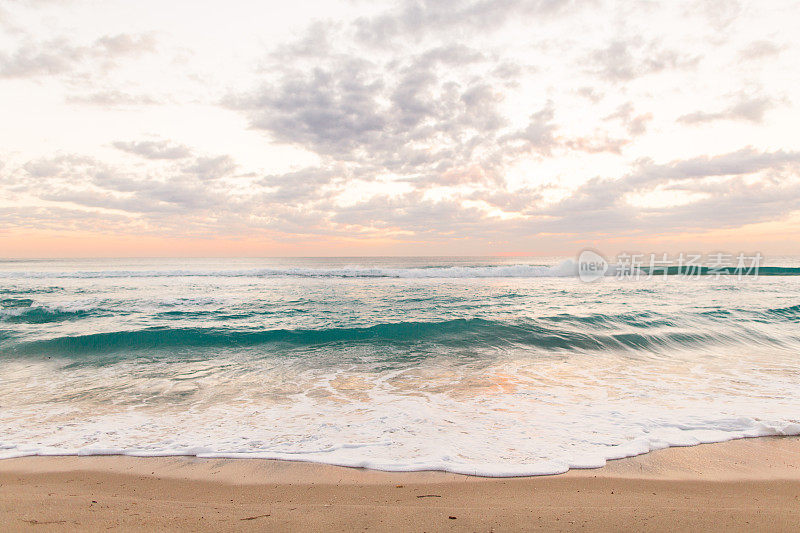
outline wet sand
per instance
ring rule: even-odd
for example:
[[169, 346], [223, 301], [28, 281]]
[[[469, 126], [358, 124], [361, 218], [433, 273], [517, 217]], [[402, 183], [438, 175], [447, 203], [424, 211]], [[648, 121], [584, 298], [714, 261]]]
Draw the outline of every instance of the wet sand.
[[50, 531], [118, 528], [124, 530], [190, 530], [365, 531], [500, 531], [538, 529], [555, 530], [745, 530], [796, 531], [800, 526], [800, 437], [779, 437], [742, 440], [657, 451], [643, 456], [609, 462], [605, 468], [573, 471], [557, 476], [489, 479], [438, 472], [391, 473], [286, 461], [197, 459], [188, 457], [144, 458], [117, 456], [93, 457], [28, 457], [0, 461], [0, 529]]

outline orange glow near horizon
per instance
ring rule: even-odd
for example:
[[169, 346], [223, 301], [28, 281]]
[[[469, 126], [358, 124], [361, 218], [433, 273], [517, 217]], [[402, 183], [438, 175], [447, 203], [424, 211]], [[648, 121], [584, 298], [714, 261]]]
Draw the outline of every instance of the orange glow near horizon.
[[800, 253], [800, 215], [786, 221], [755, 224], [744, 227], [703, 232], [648, 236], [634, 235], [611, 236], [587, 240], [568, 235], [535, 236], [512, 243], [486, 243], [462, 239], [440, 242], [369, 238], [362, 239], [334, 237], [298, 239], [288, 242], [273, 236], [219, 237], [212, 238], [112, 235], [101, 233], [41, 231], [0, 233], [0, 258], [162, 257], [272, 257], [399, 256], [434, 256], [438, 255], [518, 257], [547, 256], [572, 256], [585, 247], [593, 247], [609, 255], [623, 251], [661, 252], [700, 251], [709, 253], [717, 251], [755, 251], [775, 255], [790, 255]]

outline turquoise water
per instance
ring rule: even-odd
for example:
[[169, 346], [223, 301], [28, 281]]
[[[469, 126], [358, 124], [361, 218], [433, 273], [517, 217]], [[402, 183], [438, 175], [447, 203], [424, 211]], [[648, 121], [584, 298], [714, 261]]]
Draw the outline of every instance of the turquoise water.
[[435, 469], [494, 476], [553, 473], [576, 467], [600, 467], [605, 461], [672, 445], [686, 445], [749, 436], [800, 433], [800, 264], [793, 258], [773, 258], [759, 277], [671, 276], [583, 283], [575, 277], [575, 264], [562, 259], [434, 258], [352, 258], [346, 259], [202, 259], [2, 261], [0, 269], [0, 457], [46, 454], [184, 455], [296, 459], [391, 470]]

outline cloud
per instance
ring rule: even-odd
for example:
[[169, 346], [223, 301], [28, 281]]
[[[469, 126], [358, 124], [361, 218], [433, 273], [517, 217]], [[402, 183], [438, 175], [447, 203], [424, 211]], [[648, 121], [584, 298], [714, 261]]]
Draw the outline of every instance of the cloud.
[[[497, 108], [502, 99], [499, 91], [481, 77], [463, 74], [445, 67], [469, 67], [481, 72], [491, 71], [494, 66], [473, 50], [462, 45], [435, 46], [414, 55], [388, 58], [383, 64], [344, 54], [331, 54], [319, 60], [313, 69], [305, 70], [289, 66], [283, 67], [277, 79], [248, 93], [234, 96], [226, 101], [229, 106], [246, 113], [253, 128], [267, 132], [278, 142], [296, 145], [324, 156], [399, 173], [432, 171], [435, 167], [459, 166], [471, 161], [479, 145], [489, 152], [506, 121]], [[387, 68], [396, 74], [386, 77]]]
[[132, 94], [127, 92], [116, 90], [107, 90], [94, 92], [84, 95], [69, 95], [66, 99], [67, 103], [96, 105], [105, 107], [126, 106], [155, 105], [161, 103], [161, 101], [151, 96], [142, 94]]
[[411, 0], [400, 3], [397, 8], [373, 17], [361, 17], [354, 22], [356, 39], [360, 42], [371, 45], [386, 46], [397, 37], [417, 39], [433, 34], [466, 32], [475, 31], [490, 32], [499, 28], [511, 18], [545, 18], [578, 9], [589, 2], [576, 2], [572, 0], [505, 0], [498, 2], [486, 0], [457, 0], [450, 2], [441, 2], [434, 0]]
[[682, 69], [694, 67], [699, 61], [698, 57], [689, 55], [673, 50], [662, 48], [657, 41], [647, 41], [638, 36], [627, 40], [618, 39], [611, 42], [607, 47], [596, 50], [589, 56], [588, 61], [591, 70], [604, 79], [614, 82], [627, 82], [641, 77], [671, 69]]
[[25, 163], [22, 168], [27, 176], [35, 179], [59, 177], [84, 173], [86, 169], [96, 170], [101, 168], [101, 164], [93, 159], [88, 157], [70, 154], [65, 155], [59, 155], [47, 158], [41, 158], [32, 160]]
[[699, 8], [703, 12], [714, 29], [719, 32], [725, 30], [735, 22], [740, 17], [743, 10], [742, 3], [737, 0], [702, 0], [696, 4], [687, 8], [686, 16], [690, 16], [692, 12]]
[[170, 214], [199, 215], [209, 209], [236, 210], [240, 201], [224, 186], [218, 185], [218, 179], [229, 175], [237, 168], [232, 158], [226, 155], [214, 157], [196, 157], [188, 165], [185, 157], [173, 160], [161, 157], [147, 157], [152, 154], [161, 155], [175, 146], [163, 144], [153, 147], [143, 142], [129, 147], [144, 153], [144, 157], [155, 164], [145, 175], [107, 164], [90, 157], [71, 154], [31, 160], [22, 165], [7, 181], [14, 190], [38, 197], [44, 200], [79, 205], [83, 207], [122, 211], [134, 214]]
[[[354, 203], [340, 204], [335, 198], [358, 178], [347, 164], [328, 168], [313, 167], [282, 174], [271, 174], [249, 184], [245, 194], [235, 193], [218, 178], [231, 176], [236, 165], [230, 156], [196, 157], [188, 166], [184, 160], [149, 159], [155, 166], [144, 176], [76, 154], [29, 161], [12, 174], [5, 187], [61, 205], [42, 217], [42, 227], [56, 224], [59, 215], [67, 226], [82, 227], [88, 219], [96, 222], [110, 216], [108, 224], [119, 225], [118, 216], [125, 215], [138, 232], [163, 232], [165, 228], [175, 235], [227, 235], [268, 231], [294, 239], [304, 236], [390, 237], [398, 241], [444, 242], [459, 239], [475, 241], [517, 240], [538, 235], [569, 235], [590, 238], [608, 235], [653, 234], [734, 227], [781, 218], [798, 209], [797, 198], [800, 194], [800, 152], [782, 151], [761, 152], [749, 147], [728, 153], [656, 163], [648, 160], [639, 161], [629, 173], [617, 179], [592, 178], [555, 202], [547, 200], [548, 185], [511, 189], [503, 182], [456, 178], [453, 184], [470, 183], [470, 188], [441, 199], [428, 196], [425, 182], [412, 182], [410, 191], [392, 194], [379, 193]], [[631, 193], [662, 190], [691, 191], [697, 198], [679, 205], [640, 206], [628, 200]], [[8, 227], [24, 226], [30, 222], [0, 213]], [[498, 217], [497, 210], [509, 216]]]
[[712, 122], [722, 120], [734, 120], [747, 121], [755, 123], [761, 123], [766, 112], [775, 106], [775, 101], [768, 97], [761, 96], [752, 98], [742, 98], [737, 102], [726, 108], [720, 111], [713, 112], [699, 111], [680, 116], [677, 121], [686, 124], [698, 124]]
[[572, 12], [586, 4], [560, 0], [510, 1], [459, 1], [445, 5], [435, 2], [406, 2], [379, 15], [359, 18], [351, 23], [315, 21], [298, 41], [282, 44], [269, 54], [262, 70], [264, 82], [250, 90], [232, 94], [223, 103], [245, 114], [252, 128], [265, 132], [269, 139], [315, 152], [326, 161], [351, 164], [353, 176], [394, 174], [400, 179], [428, 183], [482, 179], [489, 182], [501, 180], [504, 167], [516, 156], [527, 153], [549, 154], [553, 150], [618, 151], [622, 141], [607, 138], [581, 141], [558, 138], [554, 104], [544, 110], [524, 110], [531, 118], [526, 128], [513, 127], [503, 110], [505, 91], [532, 73], [532, 68], [487, 46], [472, 46], [475, 29], [486, 33], [522, 16], [540, 17], [544, 20]]
[[[544, 154], [548, 154], [559, 144], [555, 137], [555, 132], [557, 127], [553, 121], [555, 116], [555, 110], [551, 100], [541, 109], [530, 116], [528, 124], [524, 129], [511, 134], [506, 135], [499, 140], [505, 143], [509, 143], [516, 147], [516, 151], [533, 151]], [[522, 145], [517, 145], [514, 141], [522, 141]]]
[[62, 168], [59, 159], [56, 158], [52, 159], [44, 159], [27, 162], [23, 167], [32, 178], [45, 178], [54, 176], [60, 172]]
[[336, 180], [345, 181], [352, 177], [344, 167], [327, 169], [310, 167], [304, 169], [283, 174], [271, 174], [261, 179], [260, 184], [272, 190], [264, 196], [270, 201], [286, 204], [297, 205], [312, 200], [325, 198], [327, 193], [326, 187]]
[[625, 178], [623, 182], [628, 186], [639, 186], [672, 180], [700, 179], [719, 176], [738, 176], [751, 174], [770, 169], [775, 169], [800, 164], [800, 152], [791, 151], [759, 152], [750, 146], [730, 153], [714, 156], [701, 156], [684, 160], [679, 160], [664, 164], [656, 164], [651, 161], [645, 160], [640, 161], [636, 170]]
[[425, 199], [421, 194], [416, 192], [394, 197], [381, 196], [337, 211], [332, 220], [337, 223], [352, 227], [380, 230], [397, 230], [415, 235], [417, 237], [441, 237], [443, 233], [458, 234], [464, 235], [486, 223], [481, 212], [478, 208], [464, 206], [455, 200], [445, 200], [437, 201]]
[[592, 137], [580, 137], [567, 139], [563, 141], [563, 145], [571, 150], [585, 152], [590, 154], [607, 153], [620, 154], [623, 147], [629, 144], [630, 140], [612, 137], [608, 134], [595, 133]]
[[236, 169], [236, 165], [233, 159], [227, 155], [212, 157], [198, 157], [193, 164], [184, 168], [184, 171], [195, 175], [202, 180], [215, 180], [230, 175]]
[[618, 120], [631, 136], [638, 136], [646, 133], [647, 124], [651, 121], [653, 117], [652, 113], [644, 113], [636, 114], [634, 110], [634, 104], [629, 101], [616, 108], [617, 110], [603, 119], [607, 121], [614, 120]]
[[105, 69], [115, 66], [114, 59], [125, 56], [133, 56], [154, 51], [155, 43], [153, 36], [143, 35], [120, 34], [101, 37], [88, 46], [75, 45], [66, 38], [61, 37], [45, 41], [26, 41], [12, 53], [0, 52], [0, 78], [28, 78], [40, 76], [52, 76], [71, 72], [90, 63], [101, 64]]
[[374, 73], [367, 62], [354, 59], [349, 59], [335, 66], [336, 70], [319, 68], [309, 73], [296, 71], [285, 74], [279, 84], [265, 87], [251, 97], [238, 99], [236, 106], [250, 112], [252, 125], [256, 128], [267, 130], [280, 142], [307, 144], [323, 153], [339, 152], [346, 153], [378, 136], [386, 125], [377, 97], [382, 89], [382, 82]]
[[137, 55], [147, 52], [154, 52], [156, 43], [155, 38], [151, 35], [141, 35], [120, 34], [116, 35], [107, 35], [95, 40], [93, 53], [106, 57], [113, 57], [129, 55]]
[[[611, 232], [665, 233], [689, 230], [701, 231], [739, 226], [783, 217], [799, 208], [796, 199], [800, 193], [800, 182], [797, 178], [800, 167], [800, 152], [759, 152], [751, 148], [745, 148], [734, 152], [713, 156], [703, 156], [661, 164], [643, 160], [633, 172], [621, 178], [605, 180], [598, 178], [590, 180], [564, 199], [544, 209], [541, 213], [551, 218], [548, 227], [560, 227], [564, 232], [599, 235]], [[639, 191], [653, 191], [663, 187], [694, 192], [707, 192], [703, 199], [676, 206], [670, 205], [659, 208], [645, 208], [629, 204], [625, 198], [628, 193]], [[792, 179], [777, 180], [767, 179], [749, 182], [742, 178], [760, 173], [779, 173], [787, 170]], [[723, 182], [714, 182], [707, 179], [727, 177]]]
[[[605, 152], [619, 154], [624, 146], [630, 143], [630, 139], [613, 137], [604, 131], [595, 131], [587, 136], [565, 136], [558, 133], [559, 128], [555, 121], [555, 110], [552, 100], [541, 109], [531, 115], [527, 127], [522, 130], [500, 137], [498, 151], [506, 156], [527, 153], [535, 153], [545, 156], [550, 156], [555, 151], [575, 151], [593, 154]], [[645, 114], [631, 117], [632, 110], [626, 110], [623, 116], [619, 111], [605, 119], [621, 119], [625, 124], [631, 135], [637, 135], [643, 132], [643, 125], [650, 120], [650, 115]]]
[[126, 152], [134, 154], [147, 159], [180, 159], [185, 158], [191, 155], [191, 150], [187, 146], [173, 144], [168, 141], [133, 141], [127, 142], [119, 141], [112, 143], [114, 147]]
[[641, 217], [646, 217], [646, 224], [637, 223], [638, 231], [669, 232], [699, 231], [717, 229], [737, 228], [745, 225], [769, 221], [780, 220], [797, 210], [796, 198], [800, 195], [800, 185], [794, 183], [779, 185], [767, 182], [748, 184], [741, 180], [732, 180], [725, 185], [724, 190], [720, 190], [704, 199], [684, 205], [665, 208], [644, 210]]
[[769, 40], [760, 40], [752, 42], [747, 46], [740, 50], [739, 55], [742, 59], [749, 60], [759, 60], [768, 57], [777, 55], [781, 52], [786, 49], [786, 46], [780, 46]]
[[[459, 198], [436, 200], [427, 198], [420, 190], [393, 196], [380, 196], [335, 210], [332, 221], [352, 227], [362, 227], [364, 231], [397, 231], [397, 239], [424, 239], [435, 241], [456, 238], [486, 240], [527, 238], [538, 235], [566, 235], [596, 238], [611, 235], [621, 236], [635, 234], [654, 235], [687, 231], [702, 231], [735, 227], [770, 220], [778, 220], [799, 209], [796, 199], [800, 193], [800, 152], [759, 152], [749, 147], [736, 151], [715, 156], [702, 156], [660, 164], [644, 161], [629, 174], [617, 179], [591, 179], [555, 203], [544, 202], [546, 187], [511, 190], [483, 189]], [[658, 190], [663, 187], [706, 193], [687, 203], [656, 208], [638, 206], [627, 201], [630, 192]], [[473, 202], [485, 203], [517, 217], [499, 218], [476, 206]], [[758, 175], [764, 176], [759, 180], [746, 179]]]
[[45, 207], [27, 206], [25, 210], [0, 207], [0, 227], [38, 231], [47, 230], [61, 232], [77, 231], [88, 232], [93, 232], [102, 227], [107, 231], [123, 234], [131, 230], [131, 218], [123, 214], [100, 212], [78, 208], [55, 207], [51, 206]]
[[84, 55], [84, 51], [69, 44], [66, 39], [62, 38], [42, 43], [28, 43], [20, 47], [12, 55], [0, 51], [0, 77], [8, 78], [27, 77], [41, 75], [53, 75], [68, 71], [77, 63], [81, 61]]

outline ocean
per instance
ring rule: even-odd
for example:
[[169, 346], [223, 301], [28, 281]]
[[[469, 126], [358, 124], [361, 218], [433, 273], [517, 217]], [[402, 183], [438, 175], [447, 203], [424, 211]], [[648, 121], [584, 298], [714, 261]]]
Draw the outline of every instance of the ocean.
[[307, 258], [303, 259], [139, 259], [0, 261], [0, 457], [108, 454], [286, 459], [396, 471], [437, 470], [487, 476], [536, 475], [603, 466], [607, 460], [645, 453], [655, 449], [756, 436], [800, 434], [800, 262], [795, 258], [769, 258], [762, 275], [605, 277], [589, 284], [577, 278], [575, 261], [562, 258]]

